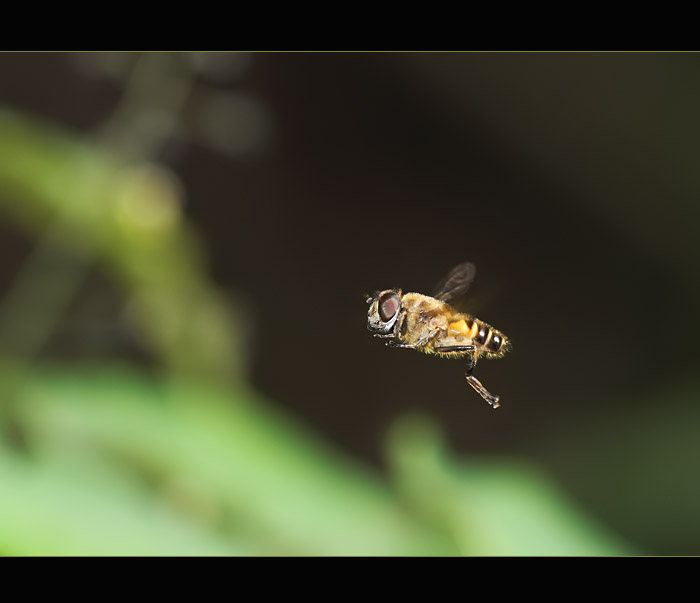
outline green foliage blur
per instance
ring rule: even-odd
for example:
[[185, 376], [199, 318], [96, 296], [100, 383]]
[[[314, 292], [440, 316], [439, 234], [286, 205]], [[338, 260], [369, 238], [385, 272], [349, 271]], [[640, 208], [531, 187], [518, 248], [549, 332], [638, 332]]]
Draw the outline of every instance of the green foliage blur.
[[[166, 167], [111, 150], [95, 140], [82, 139], [34, 117], [5, 110], [0, 113], [0, 212], [34, 240], [34, 251], [19, 270], [14, 284], [0, 302], [0, 555], [615, 555], [635, 553], [566, 497], [537, 467], [507, 458], [461, 458], [452, 453], [431, 418], [415, 415], [399, 418], [386, 437], [387, 470], [383, 475], [350, 459], [256, 391], [245, 378], [240, 315], [230, 308], [207, 276], [201, 243], [180, 210], [178, 186]], [[39, 361], [37, 353], [89, 269], [104, 272], [118, 287], [134, 326], [156, 364], [149, 368], [103, 363]]]

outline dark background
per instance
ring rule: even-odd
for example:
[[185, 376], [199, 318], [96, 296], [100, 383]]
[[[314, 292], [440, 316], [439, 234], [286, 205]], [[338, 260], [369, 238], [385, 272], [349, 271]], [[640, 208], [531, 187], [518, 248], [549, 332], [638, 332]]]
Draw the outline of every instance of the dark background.
[[[249, 369], [255, 386], [349, 453], [382, 467], [384, 434], [392, 420], [408, 409], [431, 414], [444, 426], [454, 447], [464, 454], [512, 455], [532, 460], [549, 470], [574, 499], [637, 547], [658, 554], [697, 554], [700, 541], [698, 363], [698, 195], [700, 191], [700, 56], [690, 53], [256, 53], [235, 60], [221, 56], [194, 72], [184, 54], [163, 55], [163, 74], [191, 71], [196, 81], [180, 128], [152, 158], [172, 167], [186, 192], [186, 213], [200, 233], [215, 280], [245, 316]], [[478, 266], [470, 309], [511, 338], [514, 350], [504, 360], [480, 362], [476, 374], [503, 404], [495, 412], [463, 381], [463, 364], [385, 348], [366, 331], [365, 293], [394, 286], [426, 293], [453, 265], [469, 259]], [[93, 137], [124, 95], [126, 76], [136, 54], [0, 53], [0, 103]], [[124, 309], [106, 279], [95, 273], [42, 354], [48, 357], [122, 357], [147, 365], [149, 356], [125, 333], [93, 337], [95, 325], [111, 325]], [[243, 117], [231, 126], [232, 137], [251, 115], [258, 120], [247, 145], [219, 145], [196, 134], [206, 129], [202, 111], [217, 97], [243, 99]], [[32, 244], [7, 221], [0, 232], [0, 292], [6, 289]]]

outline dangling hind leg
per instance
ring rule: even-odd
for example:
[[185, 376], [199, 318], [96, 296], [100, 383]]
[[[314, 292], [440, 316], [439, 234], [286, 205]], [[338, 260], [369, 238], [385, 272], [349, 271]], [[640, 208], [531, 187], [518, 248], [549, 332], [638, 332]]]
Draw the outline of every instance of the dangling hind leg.
[[476, 365], [477, 359], [476, 355], [469, 362], [466, 373], [466, 378], [469, 384], [494, 408], [500, 407], [499, 400], [499, 396], [491, 394], [476, 377], [471, 374]]

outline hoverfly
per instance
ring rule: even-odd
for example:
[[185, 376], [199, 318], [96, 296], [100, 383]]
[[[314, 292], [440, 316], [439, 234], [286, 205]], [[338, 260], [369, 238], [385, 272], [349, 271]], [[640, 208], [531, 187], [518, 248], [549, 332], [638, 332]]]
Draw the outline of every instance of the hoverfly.
[[510, 342], [504, 334], [482, 321], [469, 314], [458, 312], [449, 304], [464, 295], [473, 281], [476, 271], [475, 266], [467, 262], [458, 265], [449, 272], [432, 297], [416, 293], [403, 294], [401, 289], [389, 289], [376, 293], [366, 300], [370, 307], [368, 313], [368, 329], [377, 337], [387, 339], [386, 345], [391, 347], [406, 348], [450, 358], [468, 358], [466, 378], [470, 385], [494, 408], [499, 407], [499, 397], [490, 393], [472, 373], [479, 358], [501, 358], [510, 347]]

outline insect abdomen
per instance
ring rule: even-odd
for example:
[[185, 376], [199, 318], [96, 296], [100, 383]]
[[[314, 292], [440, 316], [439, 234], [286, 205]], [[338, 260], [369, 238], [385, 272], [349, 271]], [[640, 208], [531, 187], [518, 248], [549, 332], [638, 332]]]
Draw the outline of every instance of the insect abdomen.
[[502, 333], [491, 327], [487, 324], [477, 319], [467, 318], [463, 318], [449, 323], [448, 333], [451, 335], [463, 335], [474, 341], [478, 346], [482, 348], [482, 352], [489, 356], [499, 357], [507, 350], [507, 339]]
[[475, 338], [476, 342], [483, 345], [487, 354], [497, 357], [505, 353], [507, 346], [507, 339], [503, 334], [487, 325], [482, 323], [478, 332]]

